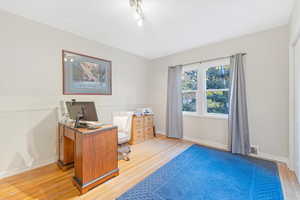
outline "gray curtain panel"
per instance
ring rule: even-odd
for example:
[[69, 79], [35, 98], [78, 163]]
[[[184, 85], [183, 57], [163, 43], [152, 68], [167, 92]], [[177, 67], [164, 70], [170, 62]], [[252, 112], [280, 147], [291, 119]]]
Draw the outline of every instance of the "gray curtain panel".
[[248, 117], [247, 106], [246, 93], [245, 76], [243, 58], [243, 54], [237, 54], [233, 56], [232, 55], [230, 60], [231, 66], [231, 85], [230, 90], [229, 113], [229, 141], [232, 153], [243, 154], [241, 155], [246, 155], [250, 153], [250, 145], [249, 134]]
[[182, 138], [183, 136], [183, 127], [182, 106], [182, 101], [181, 86], [182, 66], [177, 66], [173, 67], [169, 67], [168, 72], [168, 81], [167, 102], [167, 107], [166, 126], [167, 137], [178, 138]]

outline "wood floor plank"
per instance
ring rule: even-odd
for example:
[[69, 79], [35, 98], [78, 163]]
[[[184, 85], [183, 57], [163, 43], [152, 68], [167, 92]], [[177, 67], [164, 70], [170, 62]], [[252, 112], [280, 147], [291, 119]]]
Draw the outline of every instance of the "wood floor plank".
[[[182, 140], [170, 139], [159, 135], [158, 137], [143, 143], [132, 146], [131, 160], [129, 162], [123, 161], [119, 161], [120, 175], [95, 188], [84, 195], [80, 196], [78, 191], [72, 183], [71, 179], [74, 173], [73, 169], [66, 171], [62, 171], [54, 164], [52, 164], [14, 176], [0, 180], [0, 200], [60, 200], [64, 199], [71, 200], [107, 200], [114, 199], [142, 180], [175, 157], [194, 143]], [[285, 193], [286, 199], [290, 200], [299, 199], [300, 189], [294, 173], [288, 170], [287, 165], [280, 163], [278, 163], [281, 178]]]

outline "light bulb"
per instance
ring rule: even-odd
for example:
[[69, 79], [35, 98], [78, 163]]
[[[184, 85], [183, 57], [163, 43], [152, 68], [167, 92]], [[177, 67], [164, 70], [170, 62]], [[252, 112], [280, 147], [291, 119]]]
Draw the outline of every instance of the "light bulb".
[[133, 11], [133, 16], [134, 18], [137, 22], [138, 26], [143, 26], [144, 14], [142, 8], [142, 0], [129, 0], [130, 6], [132, 7]]
[[133, 16], [135, 20], [139, 20], [140, 16], [134, 9]]

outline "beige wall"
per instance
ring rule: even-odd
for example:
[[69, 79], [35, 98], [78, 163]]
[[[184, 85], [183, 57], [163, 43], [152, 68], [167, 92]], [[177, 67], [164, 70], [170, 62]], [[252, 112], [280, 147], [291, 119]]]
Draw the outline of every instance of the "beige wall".
[[[165, 128], [166, 95], [167, 89], [167, 67], [170, 66], [234, 54], [240, 52], [246, 52], [246, 77], [249, 117], [251, 140], [251, 144], [259, 146], [260, 156], [264, 157], [273, 158], [286, 161], [289, 153], [288, 150], [288, 88], [288, 25], [267, 31], [245, 36], [238, 38], [204, 46], [194, 49], [155, 60], [151, 64], [153, 71], [152, 77], [153, 77], [152, 99], [154, 110], [156, 114], [156, 121], [157, 129], [164, 132]], [[227, 120], [201, 117], [184, 116], [184, 137], [203, 143], [220, 147], [227, 147]]]
[[[57, 145], [56, 129], [59, 113], [59, 101], [74, 98], [95, 101], [102, 121], [110, 121], [112, 111], [132, 109], [148, 105], [148, 60], [127, 53], [56, 29], [0, 11], [0, 23], [1, 31], [0, 44], [1, 66], [0, 81], [0, 119], [1, 129], [0, 152], [0, 177], [9, 175], [56, 160]], [[61, 49], [69, 50], [107, 59], [112, 61], [112, 76], [113, 96], [62, 96], [62, 78]]]

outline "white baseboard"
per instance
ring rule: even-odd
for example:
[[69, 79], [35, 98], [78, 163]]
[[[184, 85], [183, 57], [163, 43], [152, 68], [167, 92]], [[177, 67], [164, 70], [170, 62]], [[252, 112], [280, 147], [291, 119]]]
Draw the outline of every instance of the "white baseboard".
[[0, 179], [12, 176], [23, 173], [24, 172], [31, 170], [48, 165], [56, 162], [57, 160], [56, 156], [55, 158], [53, 158], [46, 160], [40, 162], [32, 166], [30, 166], [22, 168], [10, 170], [0, 172]]
[[228, 149], [228, 145], [227, 145], [220, 143], [212, 141], [195, 138], [187, 137], [183, 136], [185, 137], [182, 139], [197, 143], [201, 145], [215, 148], [227, 151]]
[[[199, 139], [197, 138], [184, 137], [183, 139], [197, 143], [201, 145], [202, 145], [215, 148], [220, 149], [227, 151], [229, 150], [228, 145], [227, 145], [220, 143], [212, 141]], [[266, 153], [262, 152], [260, 152], [256, 155], [254, 154], [250, 154], [250, 156], [259, 158], [267, 160], [275, 161], [280, 162], [287, 164], [289, 163], [289, 159], [286, 157], [279, 156]]]
[[291, 158], [290, 156], [288, 160], [288, 165], [287, 165], [289, 169], [289, 170], [294, 171], [295, 171], [295, 167], [294, 163]]
[[156, 130], [156, 134], [165, 135], [167, 134], [163, 131], [157, 130]]
[[262, 152], [258, 152], [258, 154], [257, 155], [253, 154], [250, 154], [250, 156], [259, 158], [267, 160], [275, 161], [284, 163], [284, 164], [288, 165], [289, 161], [287, 157], [284, 157], [270, 154]]

